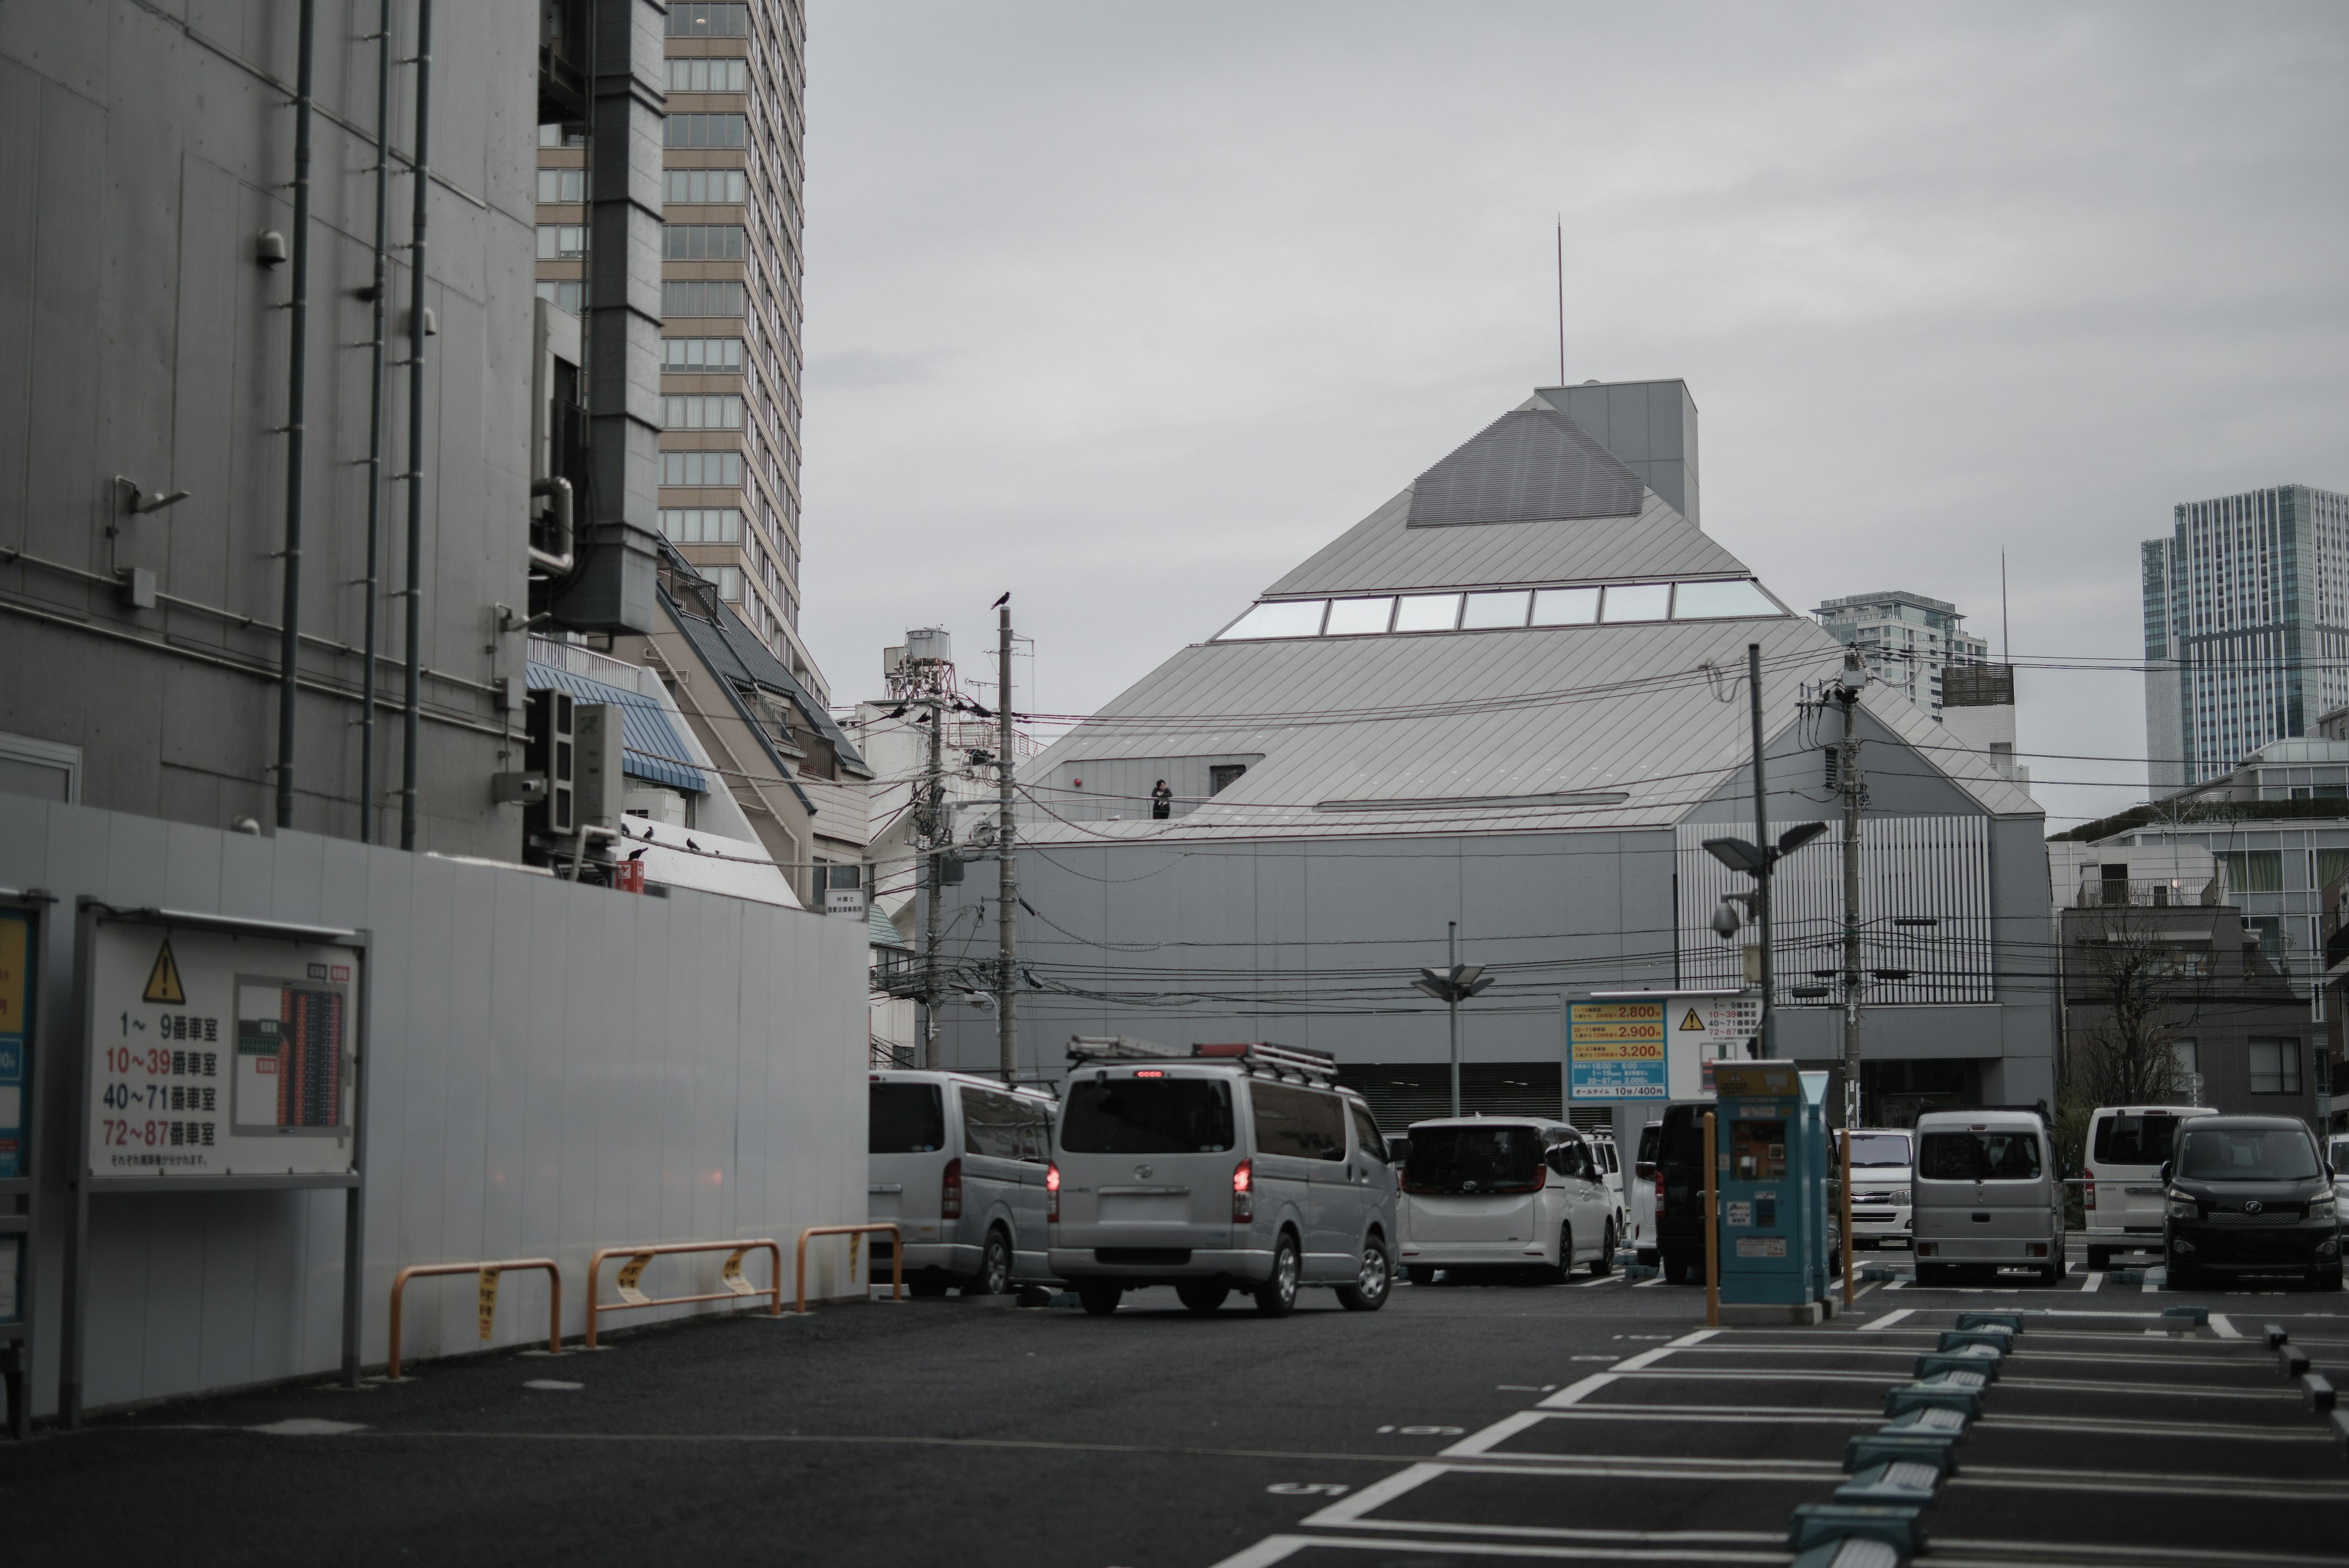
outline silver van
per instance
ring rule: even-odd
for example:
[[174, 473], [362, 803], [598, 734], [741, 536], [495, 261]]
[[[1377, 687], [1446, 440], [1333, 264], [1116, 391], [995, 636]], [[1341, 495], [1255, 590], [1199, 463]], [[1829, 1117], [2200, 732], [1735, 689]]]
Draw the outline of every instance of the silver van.
[[[1017, 1282], [1047, 1282], [1052, 1278], [1046, 1261], [1047, 1182], [1055, 1102], [1049, 1095], [972, 1075], [942, 1072], [901, 1070], [872, 1073], [868, 1087], [868, 1217], [896, 1223], [905, 1242], [904, 1272], [910, 1294], [937, 1297], [957, 1284], [966, 1294], [1001, 1294]], [[886, 1277], [891, 1245], [885, 1236], [873, 1245], [874, 1278]]]
[[1088, 1314], [1112, 1314], [1125, 1290], [1168, 1283], [1193, 1313], [1215, 1312], [1235, 1288], [1251, 1294], [1258, 1314], [1279, 1317], [1293, 1309], [1300, 1285], [1330, 1285], [1349, 1310], [1375, 1310], [1385, 1303], [1393, 1281], [1396, 1182], [1384, 1139], [1365, 1101], [1334, 1083], [1335, 1063], [1327, 1055], [1263, 1044], [1197, 1045], [1189, 1054], [1123, 1038], [1073, 1041], [1049, 1176], [1051, 1272], [1071, 1282]]
[[2219, 1114], [2213, 1108], [2194, 1106], [2145, 1106], [2098, 1107], [2093, 1112], [2085, 1147], [2083, 1194], [2087, 1269], [2105, 1270], [2116, 1254], [2142, 1251], [2160, 1253], [2164, 1247], [2166, 1182], [2161, 1168], [2172, 1159], [2176, 1137], [2188, 1120]]
[[1576, 1262], [1587, 1262], [1594, 1278], [1609, 1274], [1619, 1237], [1619, 1222], [1596, 1142], [1567, 1123], [1542, 1117], [1476, 1116], [1428, 1120], [1410, 1127], [1400, 1209], [1402, 1254], [1408, 1279], [1415, 1285], [1431, 1283], [1438, 1270], [1503, 1266], [1538, 1268], [1552, 1282], [1564, 1282]]
[[2032, 1267], [2049, 1284], [2060, 1279], [2066, 1266], [2063, 1186], [2048, 1129], [2035, 1110], [1981, 1107], [1926, 1113], [1917, 1123], [1912, 1209], [1919, 1286], [1951, 1285], [1968, 1274], [1983, 1278], [2000, 1268]]

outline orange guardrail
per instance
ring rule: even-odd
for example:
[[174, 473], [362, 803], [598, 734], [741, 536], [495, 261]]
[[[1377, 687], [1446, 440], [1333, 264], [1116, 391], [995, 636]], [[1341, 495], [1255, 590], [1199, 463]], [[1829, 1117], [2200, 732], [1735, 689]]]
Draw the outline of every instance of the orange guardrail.
[[[590, 1259], [587, 1273], [585, 1345], [591, 1349], [596, 1346], [599, 1313], [713, 1301], [749, 1299], [762, 1294], [771, 1297], [772, 1315], [781, 1315], [780, 1245], [771, 1239], [761, 1239], [620, 1246], [598, 1250]], [[657, 1255], [723, 1251], [730, 1253], [720, 1272], [727, 1288], [717, 1293], [663, 1298], [647, 1298], [636, 1287], [645, 1267]], [[740, 1272], [741, 1256], [753, 1250], [766, 1250], [771, 1260], [771, 1284], [763, 1292], [744, 1279]], [[622, 1299], [615, 1303], [599, 1303], [597, 1289], [599, 1270], [605, 1260], [624, 1256], [631, 1261], [620, 1269], [616, 1282]]]
[[852, 1235], [886, 1231], [893, 1237], [893, 1300], [903, 1301], [903, 1238], [898, 1225], [887, 1222], [874, 1222], [865, 1224], [809, 1227], [801, 1231], [797, 1243], [795, 1269], [795, 1313], [805, 1314], [805, 1262], [807, 1244], [811, 1238], [822, 1235], [847, 1234]]
[[[396, 1380], [400, 1376], [401, 1353], [402, 1299], [405, 1286], [411, 1278], [471, 1273], [480, 1276], [502, 1275], [505, 1272], [518, 1270], [544, 1270], [550, 1280], [549, 1354], [560, 1355], [562, 1285], [559, 1271], [554, 1260], [543, 1258], [521, 1259], [406, 1266], [398, 1272], [391, 1285], [388, 1332], [388, 1377]], [[495, 1287], [485, 1280], [481, 1293], [481, 1337], [486, 1342], [494, 1308]]]

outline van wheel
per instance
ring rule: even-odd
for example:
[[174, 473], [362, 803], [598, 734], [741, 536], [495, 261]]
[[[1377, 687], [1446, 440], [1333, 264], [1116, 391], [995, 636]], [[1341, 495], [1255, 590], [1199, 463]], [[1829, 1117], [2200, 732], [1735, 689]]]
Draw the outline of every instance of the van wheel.
[[2109, 1269], [2115, 1249], [2090, 1245], [2085, 1250], [2086, 1269], [2091, 1272], [2102, 1272]]
[[1188, 1311], [1202, 1314], [1215, 1312], [1222, 1305], [1229, 1293], [1229, 1285], [1220, 1281], [1194, 1280], [1182, 1282], [1175, 1286], [1178, 1298]]
[[1337, 1294], [1341, 1305], [1348, 1310], [1363, 1312], [1375, 1311], [1383, 1305], [1392, 1290], [1392, 1266], [1383, 1240], [1374, 1235], [1366, 1239], [1357, 1280], [1352, 1283], [1338, 1288]]
[[1617, 1242], [1615, 1223], [1610, 1220], [1607, 1223], [1602, 1238], [1602, 1243], [1599, 1254], [1590, 1263], [1590, 1272], [1593, 1278], [1608, 1277], [1612, 1272]]
[[1252, 1293], [1258, 1315], [1272, 1317], [1287, 1316], [1294, 1308], [1301, 1276], [1301, 1256], [1294, 1233], [1284, 1231], [1278, 1240], [1271, 1275]]
[[1667, 1282], [1681, 1285], [1701, 1282], [1698, 1277], [1701, 1271], [1689, 1260], [1667, 1254], [1662, 1258], [1662, 1269]]
[[1083, 1310], [1090, 1315], [1112, 1315], [1117, 1309], [1123, 1292], [1123, 1286], [1112, 1282], [1089, 1281], [1078, 1282], [1077, 1293]]
[[2327, 1267], [2321, 1270], [2312, 1277], [2311, 1284], [2318, 1292], [2340, 1293], [2344, 1286], [2344, 1269], [2342, 1262], [2336, 1259]]
[[1009, 1291], [1013, 1262], [1012, 1247], [1008, 1234], [999, 1226], [988, 1231], [979, 1272], [965, 1287], [966, 1294], [999, 1295]]
[[1404, 1272], [1409, 1282], [1415, 1286], [1429, 1286], [1433, 1283], [1437, 1271], [1433, 1265], [1406, 1265]]
[[1573, 1241], [1570, 1222], [1560, 1225], [1557, 1262], [1555, 1266], [1544, 1270], [1541, 1276], [1546, 1283], [1564, 1283], [1569, 1277], [1573, 1261]]

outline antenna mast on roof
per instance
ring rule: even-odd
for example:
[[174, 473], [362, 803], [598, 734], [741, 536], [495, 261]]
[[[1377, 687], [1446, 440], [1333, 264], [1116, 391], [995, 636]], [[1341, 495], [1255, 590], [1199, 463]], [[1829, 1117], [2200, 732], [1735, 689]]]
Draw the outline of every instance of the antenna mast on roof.
[[1563, 272], [1563, 229], [1561, 210], [1557, 216], [1557, 301], [1558, 370], [1558, 384], [1562, 386], [1566, 383], [1566, 344]]
[[2008, 605], [2006, 558], [2005, 552], [2002, 546], [2001, 558], [2002, 584], [2002, 662], [2011, 665], [2011, 622]]

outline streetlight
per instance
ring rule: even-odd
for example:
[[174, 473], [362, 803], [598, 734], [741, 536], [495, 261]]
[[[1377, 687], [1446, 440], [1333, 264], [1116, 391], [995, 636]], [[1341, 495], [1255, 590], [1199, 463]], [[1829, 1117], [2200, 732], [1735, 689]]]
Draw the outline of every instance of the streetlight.
[[[1769, 879], [1776, 862], [1826, 832], [1826, 823], [1813, 822], [1792, 826], [1780, 835], [1775, 846], [1763, 847], [1740, 838], [1723, 837], [1702, 840], [1702, 847], [1725, 867], [1753, 877], [1755, 888], [1745, 897], [1759, 927], [1762, 1008], [1760, 1040], [1763, 1058], [1775, 1056]], [[1733, 935], [1740, 926], [1733, 909], [1725, 901], [1713, 918], [1713, 929], [1725, 940]]]
[[1448, 964], [1444, 969], [1422, 969], [1421, 978], [1411, 982], [1414, 989], [1446, 1003], [1449, 1011], [1452, 1103], [1452, 1117], [1461, 1116], [1461, 1060], [1458, 1003], [1485, 991], [1495, 982], [1495, 977], [1484, 976], [1483, 967], [1458, 963], [1456, 921], [1447, 922]]

